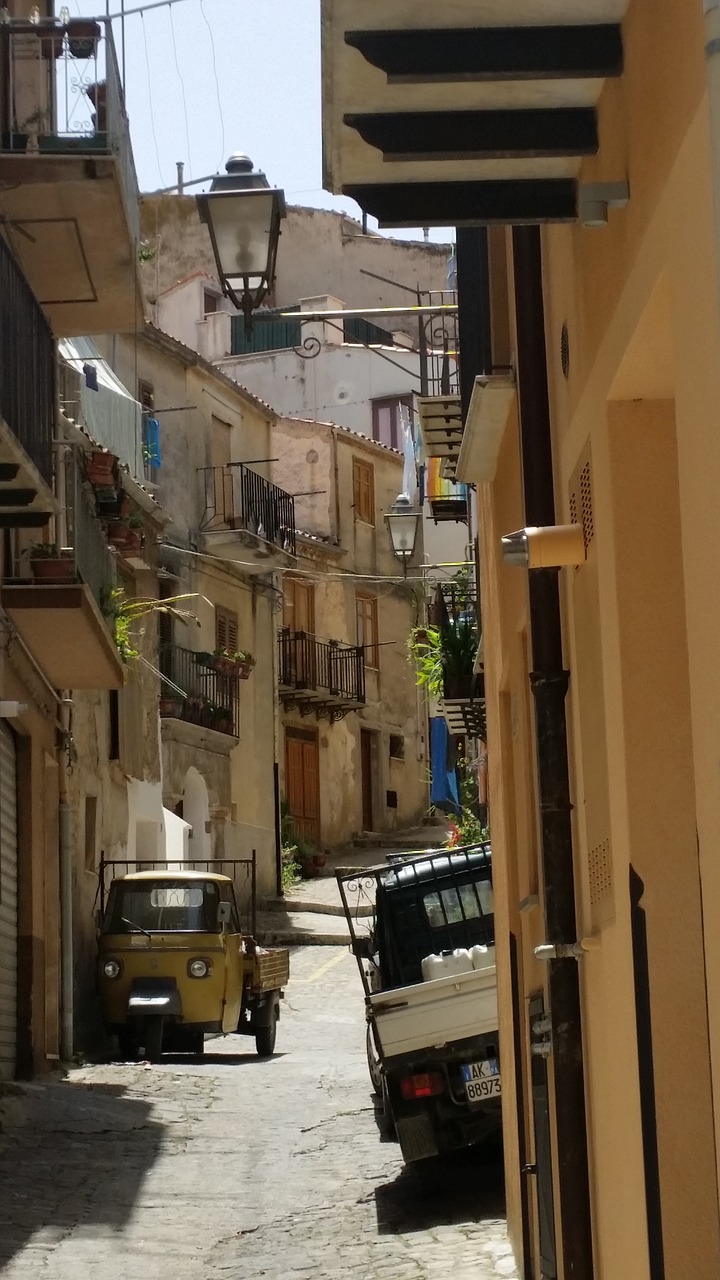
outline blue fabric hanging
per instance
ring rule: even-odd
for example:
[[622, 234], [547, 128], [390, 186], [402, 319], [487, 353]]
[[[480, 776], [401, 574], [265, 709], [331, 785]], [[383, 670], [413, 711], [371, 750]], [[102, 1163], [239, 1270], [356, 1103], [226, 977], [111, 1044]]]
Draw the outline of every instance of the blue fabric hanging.
[[155, 417], [146, 417], [143, 424], [143, 451], [145, 464], [158, 468], [161, 466], [160, 439], [160, 423]]
[[84, 363], [82, 369], [84, 375], [87, 388], [94, 391], [98, 392], [98, 371], [95, 365], [88, 363]]
[[448, 760], [450, 740], [447, 724], [444, 717], [430, 717], [431, 804], [445, 812], [457, 815], [461, 814], [457, 777], [454, 767], [448, 768]]

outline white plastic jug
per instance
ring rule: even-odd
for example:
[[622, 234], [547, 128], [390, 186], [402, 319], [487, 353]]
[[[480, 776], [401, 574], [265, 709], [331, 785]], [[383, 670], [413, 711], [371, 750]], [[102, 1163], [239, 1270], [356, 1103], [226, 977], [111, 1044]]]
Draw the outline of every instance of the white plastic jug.
[[494, 966], [495, 962], [495, 948], [479, 944], [475, 944], [470, 950], [470, 955], [473, 969], [480, 970]]
[[421, 962], [421, 969], [423, 980], [427, 981], [471, 971], [473, 967], [473, 963], [470, 953], [467, 949], [459, 948], [454, 950], [446, 950], [440, 953], [427, 956]]

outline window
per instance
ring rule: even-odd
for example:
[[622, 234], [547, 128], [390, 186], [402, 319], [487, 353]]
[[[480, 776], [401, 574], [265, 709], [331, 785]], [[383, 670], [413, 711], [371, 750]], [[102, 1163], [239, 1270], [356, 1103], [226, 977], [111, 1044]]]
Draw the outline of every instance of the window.
[[138, 385], [138, 397], [143, 413], [153, 414], [154, 410], [154, 385], [148, 381], [139, 380]]
[[374, 476], [374, 469], [372, 465], [354, 457], [353, 462], [353, 504], [355, 519], [371, 525], [375, 525]]
[[403, 416], [408, 423], [412, 422], [413, 406], [413, 395], [406, 395], [376, 399], [371, 402], [372, 418], [372, 436], [374, 440], [402, 452], [403, 444], [402, 426]]
[[220, 649], [226, 649], [233, 653], [238, 652], [238, 614], [216, 605], [215, 614], [215, 648]]
[[357, 630], [357, 640], [358, 646], [363, 646], [366, 665], [372, 668], [379, 668], [378, 619], [377, 598], [363, 595], [357, 593], [356, 598]]
[[315, 590], [314, 585], [295, 578], [286, 577], [284, 581], [283, 610], [283, 626], [294, 632], [303, 632], [311, 635], [315, 635]]
[[219, 299], [217, 295], [207, 290], [204, 290], [203, 299], [203, 311], [204, 315], [211, 314], [217, 312]]
[[405, 741], [403, 735], [389, 734], [389, 755], [390, 759], [400, 760], [404, 760], [405, 756]]
[[96, 870], [97, 810], [97, 796], [85, 796], [85, 869], [92, 872]]

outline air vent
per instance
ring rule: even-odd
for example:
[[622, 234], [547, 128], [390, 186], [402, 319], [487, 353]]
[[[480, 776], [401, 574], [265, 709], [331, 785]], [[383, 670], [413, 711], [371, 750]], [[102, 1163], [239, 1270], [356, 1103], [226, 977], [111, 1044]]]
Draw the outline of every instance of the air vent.
[[567, 325], [568, 324], [564, 323], [561, 330], [560, 349], [561, 366], [564, 377], [568, 379], [570, 366], [569, 337]]
[[596, 907], [608, 894], [612, 894], [612, 865], [610, 853], [610, 841], [606, 839], [589, 851], [589, 889], [591, 906]]
[[587, 550], [594, 536], [594, 520], [591, 464], [588, 450], [580, 463], [570, 486], [569, 500], [570, 516], [572, 523], [582, 523], [585, 550]]

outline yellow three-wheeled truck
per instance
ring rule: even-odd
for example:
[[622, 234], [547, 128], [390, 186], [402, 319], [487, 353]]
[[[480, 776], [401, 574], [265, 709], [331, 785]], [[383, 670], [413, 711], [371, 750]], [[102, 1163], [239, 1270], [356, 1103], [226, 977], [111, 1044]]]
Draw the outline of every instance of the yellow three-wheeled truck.
[[[106, 1030], [117, 1035], [122, 1058], [134, 1059], [142, 1048], [148, 1060], [157, 1061], [163, 1051], [202, 1053], [205, 1033], [254, 1035], [259, 1056], [273, 1055], [282, 994], [289, 977], [289, 952], [281, 948], [268, 951], [258, 946], [249, 930], [242, 929], [232, 876], [198, 868], [199, 864], [172, 864], [183, 869], [127, 870], [133, 863], [101, 863], [101, 909], [99, 923], [99, 984]], [[235, 860], [228, 867], [234, 875], [239, 867], [255, 865]], [[125, 867], [126, 874], [115, 876], [115, 867]], [[254, 917], [254, 874], [251, 875], [252, 893]], [[106, 893], [107, 871], [113, 874]]]

